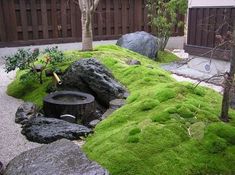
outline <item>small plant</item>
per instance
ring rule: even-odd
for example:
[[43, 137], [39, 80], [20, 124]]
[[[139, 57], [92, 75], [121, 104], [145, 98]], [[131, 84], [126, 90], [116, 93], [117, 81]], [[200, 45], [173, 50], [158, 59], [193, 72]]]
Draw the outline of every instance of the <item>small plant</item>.
[[146, 5], [148, 12], [148, 17], [150, 21], [150, 24], [159, 40], [158, 42], [160, 51], [164, 51], [165, 48], [170, 36], [172, 35], [172, 30], [175, 25], [179, 27], [184, 25], [185, 24], [181, 21], [179, 23], [177, 19], [178, 15], [183, 15], [186, 13], [187, 7], [187, 0], [147, 0], [147, 4]]
[[6, 59], [5, 69], [7, 73], [16, 70], [17, 68], [25, 71], [25, 74], [21, 75], [20, 80], [23, 82], [31, 80], [38, 79], [41, 85], [43, 82], [43, 76], [42, 76], [45, 69], [46, 69], [49, 65], [51, 69], [55, 70], [56, 68], [56, 64], [63, 61], [64, 60], [64, 56], [62, 52], [58, 50], [58, 47], [51, 47], [53, 48], [48, 48], [42, 53], [46, 55], [42, 58], [39, 57], [40, 53], [39, 49], [29, 50], [31, 49], [19, 49], [15, 55], [4, 57], [5, 61]]

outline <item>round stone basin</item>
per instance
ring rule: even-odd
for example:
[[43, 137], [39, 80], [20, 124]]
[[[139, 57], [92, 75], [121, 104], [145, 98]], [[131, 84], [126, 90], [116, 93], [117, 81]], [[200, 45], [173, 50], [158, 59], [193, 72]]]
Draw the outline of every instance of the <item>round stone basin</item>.
[[50, 94], [44, 98], [43, 103], [43, 108], [45, 116], [48, 117], [60, 118], [61, 115], [63, 115], [67, 114], [75, 116], [77, 121], [82, 121], [82, 123], [85, 123], [89, 121], [89, 116], [90, 118], [91, 114], [95, 112], [95, 99], [92, 95], [85, 93], [73, 91], [59, 91]]

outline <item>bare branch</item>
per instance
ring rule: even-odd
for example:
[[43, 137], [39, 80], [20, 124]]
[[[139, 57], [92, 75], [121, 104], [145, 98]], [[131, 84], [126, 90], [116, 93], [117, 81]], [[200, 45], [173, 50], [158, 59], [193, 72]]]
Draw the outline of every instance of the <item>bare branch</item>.
[[91, 7], [90, 10], [92, 13], [95, 11], [98, 6], [100, 0], [92, 0], [92, 2], [93, 2]]

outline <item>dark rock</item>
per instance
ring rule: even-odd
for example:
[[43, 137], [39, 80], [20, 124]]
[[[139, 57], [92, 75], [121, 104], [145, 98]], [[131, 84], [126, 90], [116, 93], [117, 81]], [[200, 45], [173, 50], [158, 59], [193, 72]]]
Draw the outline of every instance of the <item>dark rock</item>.
[[112, 109], [110, 108], [103, 114], [101, 119], [104, 120], [105, 119], [113, 113], [116, 109]]
[[92, 132], [92, 130], [82, 125], [74, 124], [61, 120], [54, 118], [36, 117], [32, 117], [26, 124], [22, 126], [22, 134], [24, 134], [28, 140], [35, 142], [42, 143], [50, 143], [59, 139], [64, 138], [71, 140], [79, 139], [81, 135], [82, 136], [85, 136]]
[[137, 60], [129, 59], [125, 62], [129, 65], [141, 65], [141, 62]]
[[62, 139], [53, 143], [36, 148], [30, 150], [23, 153], [11, 160], [7, 166], [5, 171], [5, 175], [63, 175], [67, 174], [70, 175], [107, 175], [109, 174], [107, 170], [103, 168], [95, 162], [88, 159], [84, 153], [81, 150], [78, 145], [70, 141]]
[[127, 99], [129, 95], [128, 91], [127, 93], [126, 91], [123, 96], [124, 99]]
[[121, 107], [125, 104], [125, 100], [123, 99], [115, 99], [111, 101], [110, 102], [110, 108], [113, 109], [117, 109]]
[[26, 121], [28, 120], [37, 113], [37, 108], [35, 104], [30, 102], [26, 102], [22, 104], [17, 110], [15, 116], [15, 122], [21, 124]]
[[4, 170], [4, 167], [2, 162], [0, 162], [0, 175], [2, 175]]
[[119, 46], [123, 47], [138, 53], [148, 57], [154, 60], [156, 59], [157, 53], [159, 48], [158, 47], [158, 39], [152, 35], [146, 32], [142, 31], [141, 32], [137, 32], [123, 35], [117, 42], [116, 44]]
[[93, 128], [101, 121], [97, 119], [92, 121], [89, 123], [89, 125], [92, 129]]
[[108, 107], [110, 101], [117, 98], [122, 98], [125, 91], [124, 87], [123, 87], [116, 81], [115, 80], [113, 76], [99, 61], [94, 58], [89, 58], [91, 59], [82, 59], [72, 64], [66, 71], [63, 77], [62, 76], [63, 83], [63, 87], [61, 88], [68, 90], [75, 90], [84, 92], [92, 94], [98, 102], [104, 106]]

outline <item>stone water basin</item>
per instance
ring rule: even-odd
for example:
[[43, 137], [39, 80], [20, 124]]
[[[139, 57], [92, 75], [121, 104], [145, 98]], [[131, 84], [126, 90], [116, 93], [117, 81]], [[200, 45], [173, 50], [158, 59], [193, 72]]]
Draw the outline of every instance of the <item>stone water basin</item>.
[[43, 110], [46, 117], [61, 118], [61, 116], [70, 115], [70, 116], [74, 116], [75, 118], [76, 123], [86, 123], [92, 120], [92, 115], [95, 111], [96, 109], [95, 102], [95, 98], [91, 95], [86, 93], [74, 91], [58, 91], [53, 93], [52, 93], [45, 97], [43, 101]]

